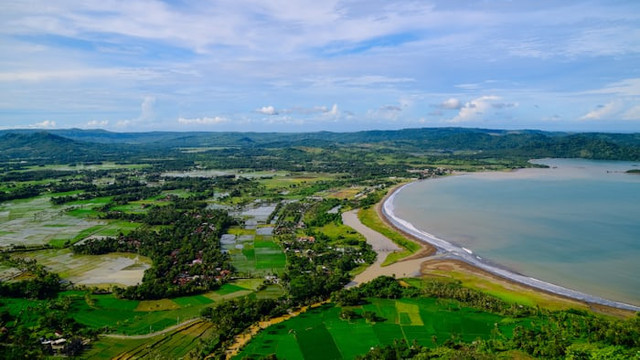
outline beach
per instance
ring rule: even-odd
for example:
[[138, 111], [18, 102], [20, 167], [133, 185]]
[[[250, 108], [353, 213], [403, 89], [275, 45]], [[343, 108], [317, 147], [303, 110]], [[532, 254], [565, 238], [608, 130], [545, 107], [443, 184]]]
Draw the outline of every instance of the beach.
[[[391, 225], [402, 232], [423, 243], [428, 244], [436, 249], [436, 257], [441, 260], [445, 259], [463, 263], [503, 279], [545, 292], [591, 304], [606, 306], [631, 311], [640, 311], [640, 307], [622, 302], [614, 301], [567, 288], [521, 274], [515, 272], [505, 267], [490, 262], [477, 256], [471, 250], [456, 245], [417, 228], [409, 222], [396, 216], [393, 203], [396, 195], [404, 189], [415, 183], [409, 183], [396, 188], [384, 199], [380, 208], [381, 217]], [[430, 257], [422, 257], [421, 262], [431, 259]]]

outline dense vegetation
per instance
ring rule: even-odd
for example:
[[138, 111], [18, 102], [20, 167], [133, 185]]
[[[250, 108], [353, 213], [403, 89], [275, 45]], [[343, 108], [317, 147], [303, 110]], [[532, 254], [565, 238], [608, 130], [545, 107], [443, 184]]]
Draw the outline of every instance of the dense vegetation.
[[219, 237], [233, 220], [224, 212], [219, 210], [183, 212], [171, 207], [166, 206], [156, 208], [145, 216], [143, 221], [148, 224], [157, 224], [170, 225], [156, 231], [143, 227], [128, 234], [102, 239], [92, 239], [72, 247], [74, 252], [86, 254], [103, 254], [113, 252], [127, 252], [138, 253], [152, 259], [155, 265], [145, 273], [142, 284], [124, 289], [117, 289], [115, 293], [127, 298], [157, 299], [167, 297], [173, 297], [216, 288], [225, 281], [230, 273], [231, 267], [228, 257], [220, 251]]
[[[134, 334], [156, 331], [199, 315], [202, 319], [179, 328], [191, 339], [180, 352], [197, 359], [211, 354], [220, 359], [235, 336], [255, 323], [307, 305], [332, 299], [331, 311], [339, 322], [359, 321], [361, 328], [390, 321], [377, 307], [408, 299], [414, 309], [423, 303], [445, 312], [506, 321], [508, 330], [494, 331], [480, 339], [452, 335], [413, 343], [402, 338], [373, 344], [370, 353], [349, 353], [364, 359], [492, 358], [515, 351], [543, 358], [623, 358], [635, 355], [640, 345], [639, 317], [623, 321], [574, 310], [557, 312], [510, 303], [452, 282], [431, 280], [408, 284], [385, 276], [356, 288], [343, 289], [353, 275], [375, 261], [376, 255], [359, 234], [342, 224], [341, 213], [350, 209], [371, 207], [382, 199], [390, 187], [407, 180], [445, 175], [456, 170], [500, 170], [528, 166], [530, 157], [577, 157], [595, 159], [640, 160], [639, 134], [581, 134], [446, 128], [340, 133], [277, 134], [273, 133], [114, 133], [90, 130], [0, 131], [0, 201], [7, 223], [16, 220], [52, 235], [41, 242], [26, 244], [13, 240], [0, 244], [2, 251], [0, 297], [0, 354], [4, 358], [43, 358], [52, 354], [79, 355], [100, 332], [135, 328]], [[80, 255], [144, 257], [152, 262], [137, 286], [84, 286], [65, 280], [69, 273], [57, 273], [29, 257], [37, 252], [59, 251]], [[385, 233], [407, 249], [392, 260], [418, 250], [414, 245], [375, 221], [375, 211], [360, 212], [363, 222]], [[135, 344], [133, 354], [153, 357], [149, 349], [171, 337]], [[258, 221], [247, 214], [265, 204], [275, 210]], [[304, 338], [315, 347], [327, 333], [321, 327]], [[71, 235], [54, 234], [76, 224], [81, 227]], [[14, 227], [0, 230], [0, 236], [13, 236]], [[108, 341], [98, 340], [97, 348]]]

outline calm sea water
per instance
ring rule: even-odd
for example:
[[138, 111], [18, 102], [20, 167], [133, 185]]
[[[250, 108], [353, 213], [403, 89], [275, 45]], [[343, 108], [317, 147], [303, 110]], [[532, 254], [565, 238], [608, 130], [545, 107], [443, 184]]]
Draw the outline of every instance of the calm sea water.
[[394, 201], [395, 212], [397, 216], [412, 223], [417, 228], [469, 249], [478, 255], [523, 274], [573, 289], [610, 299], [640, 305], [640, 175], [625, 174], [626, 169], [640, 169], [640, 163], [578, 160], [572, 159], [545, 159], [536, 161], [549, 165], [551, 169], [525, 169], [510, 173], [483, 173], [454, 176], [415, 183], [399, 192]]

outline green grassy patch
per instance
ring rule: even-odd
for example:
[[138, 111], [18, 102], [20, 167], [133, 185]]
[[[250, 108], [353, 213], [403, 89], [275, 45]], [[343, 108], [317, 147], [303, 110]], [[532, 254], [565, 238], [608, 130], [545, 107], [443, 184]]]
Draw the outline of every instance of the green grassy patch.
[[347, 226], [340, 224], [330, 223], [318, 229], [318, 231], [328, 236], [331, 240], [341, 244], [357, 241], [363, 242], [367, 240], [359, 233]]
[[175, 298], [171, 300], [181, 307], [195, 306], [200, 305], [207, 305], [213, 303], [214, 301], [207, 297], [202, 295], [198, 295], [194, 296], [190, 296]]
[[374, 207], [372, 207], [365, 209], [361, 209], [358, 213], [358, 217], [364, 225], [382, 234], [404, 249], [402, 252], [396, 252], [389, 254], [381, 266], [389, 265], [399, 260], [416, 252], [420, 249], [420, 245], [410, 240], [400, 233], [391, 228], [380, 219]]
[[281, 248], [278, 244], [271, 240], [255, 240], [254, 244], [256, 263], [256, 269], [267, 269], [273, 272], [279, 272], [284, 269], [286, 262], [286, 257]]
[[277, 285], [268, 285], [267, 287], [257, 292], [255, 295], [258, 298], [265, 298], [276, 299], [280, 297], [285, 294], [284, 290], [281, 286]]
[[179, 309], [180, 305], [173, 301], [169, 299], [162, 299], [158, 300], [145, 300], [141, 301], [135, 310], [136, 311], [144, 312], [159, 311], [172, 310]]
[[332, 336], [324, 325], [321, 323], [307, 329], [302, 329], [296, 332], [296, 337], [300, 348], [304, 356], [305, 360], [322, 360], [341, 359], [342, 357], [334, 341]]
[[449, 339], [453, 333], [466, 341], [471, 342], [476, 339], [490, 339], [495, 325], [505, 336], [510, 337], [515, 326], [521, 325], [527, 328], [531, 326], [531, 320], [527, 318], [511, 319], [462, 306], [453, 301], [443, 301], [433, 298], [374, 299], [365, 305], [351, 308], [360, 313], [364, 311], [374, 311], [381, 320], [374, 323], [370, 323], [361, 318], [349, 321], [340, 319], [341, 308], [330, 304], [307, 312], [280, 324], [274, 325], [259, 333], [242, 351], [235, 359], [241, 359], [246, 356], [259, 357], [274, 353], [278, 358], [295, 359], [351, 359], [358, 355], [366, 353], [373, 346], [389, 344], [398, 339], [405, 339], [410, 345], [414, 340], [422, 346], [433, 347]]
[[240, 291], [247, 290], [246, 288], [231, 284], [227, 283], [229, 284], [224, 284], [217, 290], [214, 292], [220, 295], [225, 295]]

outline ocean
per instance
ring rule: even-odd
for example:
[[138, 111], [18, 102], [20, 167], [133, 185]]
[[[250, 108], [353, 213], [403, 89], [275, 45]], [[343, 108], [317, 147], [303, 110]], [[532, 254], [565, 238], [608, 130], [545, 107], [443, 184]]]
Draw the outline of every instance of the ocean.
[[612, 300], [640, 306], [640, 175], [624, 173], [628, 169], [640, 169], [640, 163], [565, 159], [542, 159], [535, 162], [551, 166], [547, 169], [524, 169], [507, 173], [474, 173], [421, 181], [405, 187], [396, 194], [393, 200], [395, 216], [413, 224], [417, 228], [454, 244], [471, 250], [474, 254], [518, 273], [571, 289]]

